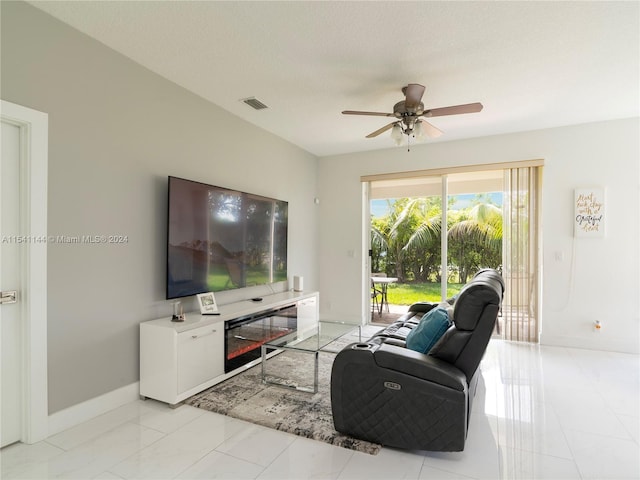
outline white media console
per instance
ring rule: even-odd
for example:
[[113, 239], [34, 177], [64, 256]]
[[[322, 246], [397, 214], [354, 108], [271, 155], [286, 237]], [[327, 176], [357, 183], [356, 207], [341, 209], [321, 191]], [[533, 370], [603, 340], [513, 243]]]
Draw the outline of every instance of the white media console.
[[260, 303], [249, 300], [218, 306], [220, 315], [201, 315], [197, 312], [187, 313], [185, 322], [172, 322], [170, 317], [140, 323], [140, 396], [144, 398], [152, 398], [174, 406], [187, 398], [208, 388], [259, 363], [260, 358], [251, 361], [231, 371], [225, 372], [225, 323], [230, 323], [242, 318], [258, 315], [262, 318], [268, 318], [271, 313], [275, 316], [281, 311], [286, 311], [288, 307], [297, 307], [297, 328], [305, 330], [317, 325], [319, 315], [318, 292], [303, 292], [288, 291], [264, 296]]

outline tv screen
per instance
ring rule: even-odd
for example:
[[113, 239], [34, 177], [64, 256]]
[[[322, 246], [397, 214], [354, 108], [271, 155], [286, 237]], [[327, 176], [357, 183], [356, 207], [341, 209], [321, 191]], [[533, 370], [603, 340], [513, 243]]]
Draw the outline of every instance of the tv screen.
[[287, 280], [287, 258], [288, 202], [170, 176], [168, 185], [167, 299], [182, 297], [210, 291], [215, 292]]

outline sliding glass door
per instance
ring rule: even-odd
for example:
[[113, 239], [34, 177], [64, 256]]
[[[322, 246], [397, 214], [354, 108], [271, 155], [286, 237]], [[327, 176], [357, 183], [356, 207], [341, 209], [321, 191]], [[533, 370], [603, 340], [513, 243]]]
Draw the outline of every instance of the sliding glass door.
[[388, 286], [387, 299], [389, 303], [407, 306], [415, 301], [439, 301], [453, 297], [479, 268], [500, 268], [502, 261], [502, 201], [503, 171], [488, 171], [445, 174], [371, 182], [369, 191], [371, 196], [371, 276], [383, 274], [398, 280]]
[[[370, 181], [368, 190], [370, 198], [371, 273], [373, 277], [383, 275], [398, 279], [387, 286], [386, 300], [392, 307], [371, 315], [372, 323], [388, 323], [405, 311], [408, 305], [416, 301], [438, 302], [453, 297], [481, 268], [495, 268], [503, 274], [508, 285], [497, 330], [504, 338], [537, 342], [538, 288], [538, 251], [539, 173], [536, 167], [472, 171], [444, 171], [431, 175], [407, 175]], [[375, 294], [375, 282], [372, 282], [372, 299]]]

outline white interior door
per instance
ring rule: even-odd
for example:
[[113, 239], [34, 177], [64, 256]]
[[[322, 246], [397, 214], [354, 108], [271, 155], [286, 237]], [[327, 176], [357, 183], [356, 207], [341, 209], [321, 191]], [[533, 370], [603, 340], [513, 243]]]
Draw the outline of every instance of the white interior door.
[[0, 99], [1, 150], [0, 165], [0, 291], [6, 293], [16, 290], [16, 303], [0, 300], [0, 442], [2, 446], [18, 441], [32, 444], [48, 437], [47, 337], [47, 218], [48, 138], [48, 114], [5, 101]]
[[[20, 131], [18, 126], [2, 121], [1, 126], [0, 198], [0, 289], [3, 298], [0, 302], [1, 349], [0, 404], [1, 414], [0, 447], [21, 440], [23, 415], [22, 408], [22, 371], [23, 341], [22, 304], [20, 300], [21, 272], [21, 253], [20, 248], [24, 239], [20, 237], [19, 199]], [[9, 292], [16, 291], [17, 301], [11, 301]]]

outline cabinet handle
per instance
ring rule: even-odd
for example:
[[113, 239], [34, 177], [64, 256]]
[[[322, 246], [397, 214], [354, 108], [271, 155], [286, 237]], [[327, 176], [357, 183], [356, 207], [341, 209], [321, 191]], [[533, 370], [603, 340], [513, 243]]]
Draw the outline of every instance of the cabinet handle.
[[196, 339], [200, 337], [204, 337], [205, 336], [210, 335], [217, 332], [218, 331], [214, 329], [209, 333], [202, 335], [192, 335], [191, 337], [192, 339]]

